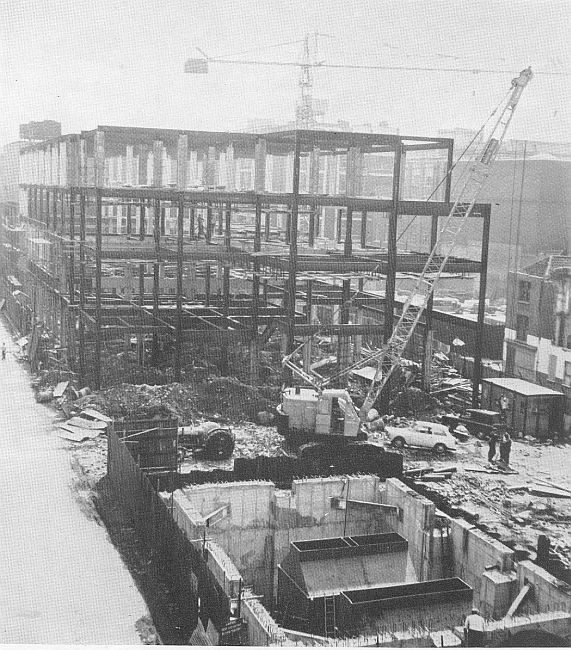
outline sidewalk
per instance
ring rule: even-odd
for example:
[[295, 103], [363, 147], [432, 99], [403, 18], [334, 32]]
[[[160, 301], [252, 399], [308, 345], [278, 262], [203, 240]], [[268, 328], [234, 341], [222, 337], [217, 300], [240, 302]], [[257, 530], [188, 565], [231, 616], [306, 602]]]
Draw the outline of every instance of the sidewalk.
[[148, 615], [147, 607], [105, 530], [96, 519], [82, 512], [80, 495], [72, 489], [74, 476], [70, 464], [70, 456], [55, 433], [54, 423], [59, 419], [56, 413], [35, 402], [25, 365], [16, 359], [17, 348], [4, 324], [0, 322], [0, 344], [6, 341], [8, 357], [0, 364], [0, 519], [0, 643], [83, 644], [141, 644], [135, 625], [140, 618]]

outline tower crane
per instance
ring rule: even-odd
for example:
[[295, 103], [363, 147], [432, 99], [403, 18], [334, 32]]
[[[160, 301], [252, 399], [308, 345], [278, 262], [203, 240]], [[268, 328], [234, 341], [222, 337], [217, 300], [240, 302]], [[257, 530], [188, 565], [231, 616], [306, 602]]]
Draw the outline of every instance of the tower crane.
[[[311, 385], [311, 389], [290, 388], [283, 391], [281, 404], [278, 408], [278, 426], [284, 434], [291, 430], [296, 435], [303, 434], [306, 440], [326, 440], [330, 442], [360, 440], [364, 437], [361, 425], [365, 422], [369, 412], [394, 371], [399, 366], [407, 345], [437, 285], [480, 192], [490, 172], [523, 91], [533, 76], [529, 66], [512, 80], [510, 88], [495, 114], [499, 114], [492, 124], [486, 142], [473, 161], [451, 210], [440, 226], [436, 242], [418, 278], [414, 289], [406, 300], [399, 319], [390, 337], [381, 350], [366, 357], [328, 378], [320, 380], [300, 370], [292, 361], [290, 355], [284, 359], [284, 364]], [[345, 390], [327, 388], [333, 381], [358, 369], [376, 362], [376, 370], [358, 415]]]
[[[312, 95], [313, 79], [313, 70], [321, 69], [356, 70], [414, 72], [426, 72], [437, 73], [486, 75], [509, 74], [510, 71], [485, 68], [437, 67], [413, 65], [393, 65], [330, 63], [318, 60], [316, 54], [316, 46], [311, 47], [311, 37], [327, 37], [334, 38], [329, 35], [316, 33], [306, 35], [303, 40], [281, 43], [271, 46], [273, 48], [302, 43], [303, 47], [301, 61], [280, 61], [228, 58], [257, 51], [258, 49], [249, 51], [212, 57], [199, 48], [200, 57], [187, 59], [184, 65], [184, 72], [192, 74], [208, 74], [212, 65], [232, 65], [294, 67], [300, 68], [299, 84], [300, 96], [296, 111], [296, 123], [299, 128], [314, 128], [317, 123], [316, 119], [322, 112], [316, 108]], [[570, 73], [555, 71], [541, 71], [540, 75], [557, 76], [569, 76]]]

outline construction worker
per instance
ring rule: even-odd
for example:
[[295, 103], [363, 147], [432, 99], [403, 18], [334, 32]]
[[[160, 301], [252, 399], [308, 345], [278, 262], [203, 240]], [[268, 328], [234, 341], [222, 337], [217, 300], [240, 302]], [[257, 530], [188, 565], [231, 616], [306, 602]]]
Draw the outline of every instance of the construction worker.
[[500, 460], [504, 465], [509, 466], [509, 460], [511, 449], [512, 441], [511, 437], [507, 431], [505, 431], [502, 436], [499, 447], [500, 449]]
[[464, 625], [464, 643], [465, 647], [483, 647], [485, 635], [484, 633], [485, 625], [485, 620], [480, 614], [478, 609], [474, 607], [469, 615], [466, 617]]
[[496, 455], [496, 446], [499, 439], [499, 433], [497, 428], [493, 428], [490, 433], [489, 443], [488, 458], [488, 463], [492, 463]]

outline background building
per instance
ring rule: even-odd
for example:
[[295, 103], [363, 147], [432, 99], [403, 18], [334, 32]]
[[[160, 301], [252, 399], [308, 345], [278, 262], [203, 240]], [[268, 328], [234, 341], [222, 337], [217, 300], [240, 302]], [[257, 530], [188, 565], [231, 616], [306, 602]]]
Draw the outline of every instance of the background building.
[[510, 273], [508, 280], [508, 299], [505, 334], [505, 376], [521, 378], [564, 393], [566, 397], [564, 423], [567, 431], [571, 425], [571, 256], [553, 255], [525, 267], [517, 273]]

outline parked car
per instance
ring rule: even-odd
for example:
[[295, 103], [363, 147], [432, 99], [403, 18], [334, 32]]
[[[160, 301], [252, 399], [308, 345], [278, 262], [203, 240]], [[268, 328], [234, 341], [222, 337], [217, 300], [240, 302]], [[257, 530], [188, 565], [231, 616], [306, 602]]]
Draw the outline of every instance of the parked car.
[[450, 432], [446, 426], [435, 422], [417, 421], [410, 427], [402, 428], [386, 426], [386, 431], [389, 439], [392, 445], [398, 448], [406, 446], [425, 448], [431, 449], [437, 453], [443, 453], [450, 450], [456, 451], [457, 447], [457, 440]]
[[492, 429], [503, 425], [501, 415], [499, 412], [482, 409], [467, 409], [461, 416], [451, 415], [443, 415], [441, 419], [442, 424], [448, 426], [452, 433], [461, 425], [465, 427], [470, 434], [482, 439], [487, 439]]

